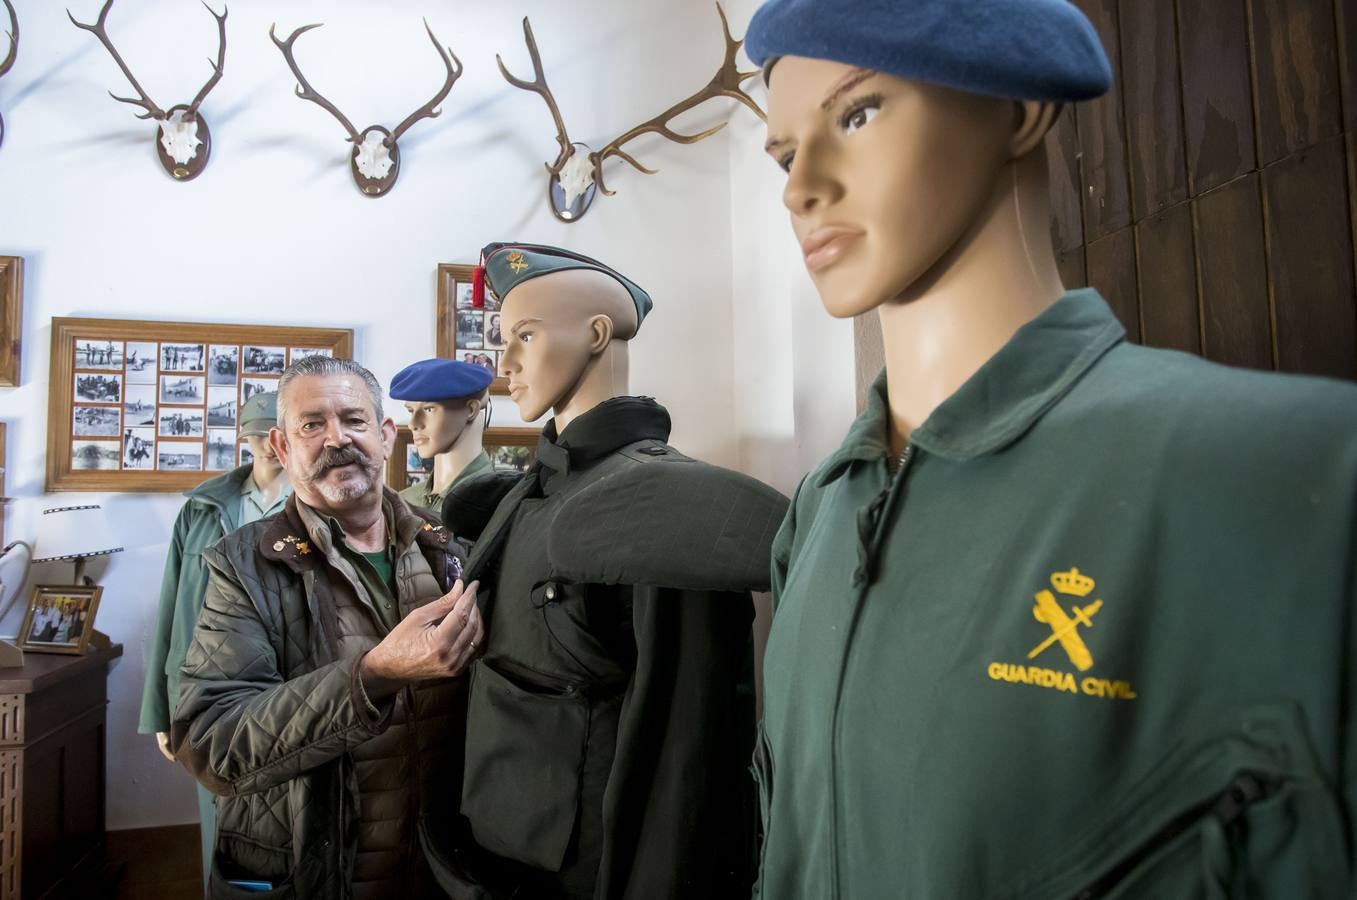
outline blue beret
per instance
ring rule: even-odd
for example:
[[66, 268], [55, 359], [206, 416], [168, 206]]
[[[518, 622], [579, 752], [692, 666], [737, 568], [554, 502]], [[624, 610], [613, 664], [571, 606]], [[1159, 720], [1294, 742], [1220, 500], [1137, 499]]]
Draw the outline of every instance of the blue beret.
[[482, 366], [444, 358], [434, 358], [419, 361], [404, 368], [392, 378], [389, 392], [391, 397], [398, 400], [421, 401], [438, 401], [480, 395], [494, 379], [494, 373]]
[[528, 280], [560, 271], [579, 269], [598, 271], [615, 279], [627, 290], [636, 308], [638, 328], [653, 305], [647, 292], [612, 268], [594, 259], [561, 248], [543, 245], [498, 242], [486, 245], [481, 251], [486, 283], [502, 303], [513, 288]]
[[1111, 68], [1095, 29], [1081, 12], [1065, 0], [768, 0], [757, 10], [747, 31], [745, 48], [752, 62], [766, 69], [779, 57], [788, 55], [829, 60], [977, 94], [1017, 100], [1069, 102], [1095, 98], [1110, 89]]

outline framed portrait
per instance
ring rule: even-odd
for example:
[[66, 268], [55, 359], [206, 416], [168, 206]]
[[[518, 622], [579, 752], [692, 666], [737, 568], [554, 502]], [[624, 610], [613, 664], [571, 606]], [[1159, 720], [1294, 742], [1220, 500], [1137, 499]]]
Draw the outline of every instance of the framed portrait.
[[500, 361], [505, 344], [500, 323], [499, 302], [487, 292], [484, 309], [472, 308], [472, 284], [474, 265], [439, 264], [437, 274], [436, 355], [483, 366], [497, 374], [490, 388], [492, 394], [507, 395], [507, 379], [499, 374]]
[[109, 319], [53, 318], [46, 480], [46, 491], [182, 492], [244, 460], [238, 434], [240, 406], [254, 393], [275, 390], [280, 374], [295, 359], [318, 354], [346, 358], [352, 355], [353, 335], [351, 329], [174, 323]]
[[[533, 461], [541, 429], [529, 427], [491, 426], [484, 431], [483, 447], [495, 468], [525, 472]], [[414, 450], [411, 431], [408, 426], [398, 426], [395, 445], [387, 464], [387, 485], [398, 492], [432, 475], [432, 460], [422, 460]]]
[[20, 348], [22, 315], [23, 259], [19, 257], [0, 256], [0, 385], [17, 386], [20, 381]]
[[19, 632], [18, 647], [26, 651], [52, 653], [83, 654], [94, 629], [94, 622], [102, 590], [102, 586], [52, 585], [37, 585], [34, 589]]

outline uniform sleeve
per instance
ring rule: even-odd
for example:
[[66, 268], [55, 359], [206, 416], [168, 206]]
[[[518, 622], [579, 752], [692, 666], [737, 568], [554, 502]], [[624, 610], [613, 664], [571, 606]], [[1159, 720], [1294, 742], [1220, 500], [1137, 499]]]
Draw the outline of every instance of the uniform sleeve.
[[265, 623], [243, 584], [218, 552], [204, 555], [209, 567], [209, 585], [182, 671], [181, 694], [172, 725], [171, 745], [177, 757], [208, 790], [223, 797], [256, 792], [287, 781], [350, 750], [386, 729], [394, 704], [387, 704], [380, 718], [370, 715], [359, 691], [357, 671], [361, 656], [341, 659], [294, 678], [284, 680], [279, 661], [281, 637]]
[[790, 566], [796, 535], [797, 514], [801, 499], [802, 491], [809, 476], [804, 476], [798, 485], [786, 514], [773, 540], [771, 555], [771, 588], [773, 608], [775, 612], [780, 600]]
[[172, 636], [187, 526], [191, 501], [179, 511], [173, 528], [161, 586], [159, 606], [146, 667], [138, 732], [145, 734], [170, 731], [170, 705], [165, 667]]

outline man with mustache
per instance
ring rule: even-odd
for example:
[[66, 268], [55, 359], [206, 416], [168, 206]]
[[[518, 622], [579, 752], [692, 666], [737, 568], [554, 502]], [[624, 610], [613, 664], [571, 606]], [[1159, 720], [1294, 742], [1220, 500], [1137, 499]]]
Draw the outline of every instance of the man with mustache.
[[239, 897], [242, 890], [283, 891], [290, 897], [330, 900], [439, 897], [421, 847], [422, 818], [457, 808], [460, 760], [448, 760], [447, 748], [462, 745], [464, 690], [460, 675], [484, 640], [474, 584], [462, 587], [462, 549], [431, 515], [412, 508], [382, 484], [382, 467], [394, 444], [395, 424], [381, 413], [381, 387], [369, 371], [353, 361], [311, 356], [291, 365], [279, 379], [278, 426], [270, 432], [270, 446], [290, 475], [295, 495], [281, 513], [243, 528], [202, 555], [211, 573], [204, 604], [187, 654], [171, 740], [177, 756], [218, 799], [218, 826], [208, 890], [211, 897]]

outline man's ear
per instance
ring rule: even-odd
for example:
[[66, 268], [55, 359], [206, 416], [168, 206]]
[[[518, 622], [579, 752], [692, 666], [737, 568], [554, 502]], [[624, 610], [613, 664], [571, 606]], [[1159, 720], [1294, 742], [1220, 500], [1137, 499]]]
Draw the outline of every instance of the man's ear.
[[589, 322], [590, 338], [589, 350], [591, 355], [597, 355], [603, 352], [614, 338], [614, 324], [610, 316], [599, 314], [592, 317]]
[[1009, 157], [1014, 160], [1025, 156], [1039, 145], [1053, 125], [1061, 110], [1061, 104], [1047, 101], [1020, 101], [1015, 103], [1015, 119], [1014, 128], [1009, 140]]
[[268, 436], [268, 441], [270, 446], [278, 459], [280, 464], [286, 467], [288, 448], [287, 440], [286, 436], [279, 427], [275, 426], [270, 429]]

